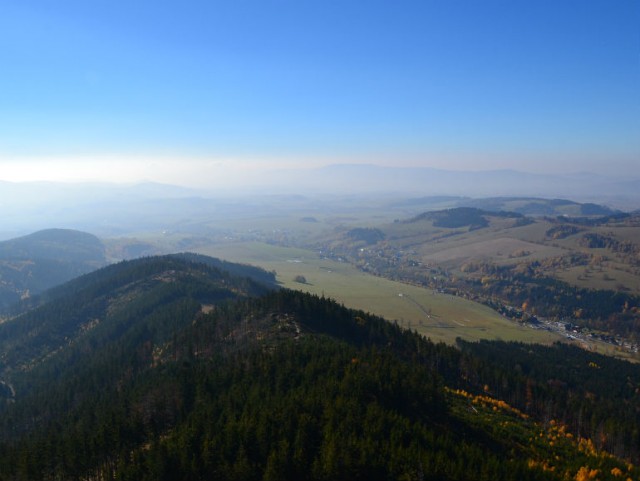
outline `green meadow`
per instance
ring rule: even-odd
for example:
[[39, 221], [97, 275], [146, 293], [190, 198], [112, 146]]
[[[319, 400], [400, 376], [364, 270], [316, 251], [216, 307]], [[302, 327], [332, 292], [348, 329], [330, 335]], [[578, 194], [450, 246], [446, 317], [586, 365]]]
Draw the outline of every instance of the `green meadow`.
[[[521, 326], [504, 318], [486, 306], [461, 298], [435, 292], [431, 290], [370, 275], [360, 271], [351, 265], [323, 258], [313, 251], [277, 246], [255, 241], [202, 246], [194, 250], [200, 253], [238, 262], [256, 265], [276, 273], [277, 279], [284, 287], [296, 289], [331, 298], [349, 307], [376, 314], [416, 331], [436, 341], [451, 343], [458, 337], [468, 340], [495, 339], [547, 343], [560, 339], [554, 334]], [[305, 279], [304, 283], [295, 280], [299, 275]]]

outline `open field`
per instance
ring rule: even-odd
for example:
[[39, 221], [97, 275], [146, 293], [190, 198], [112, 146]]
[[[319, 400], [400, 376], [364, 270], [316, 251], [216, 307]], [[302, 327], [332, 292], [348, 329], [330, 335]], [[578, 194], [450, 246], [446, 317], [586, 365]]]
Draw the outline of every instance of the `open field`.
[[[462, 211], [427, 212], [414, 218], [376, 226], [380, 241], [363, 243], [362, 239], [351, 239], [348, 231], [336, 232], [322, 244], [338, 255], [348, 256], [350, 260], [374, 265], [378, 272], [386, 267], [380, 258], [385, 257], [388, 264], [397, 265], [396, 259], [403, 259], [405, 266], [416, 262], [442, 269], [461, 277], [487, 276], [487, 271], [477, 274], [463, 266], [468, 263], [499, 267], [520, 267], [521, 272], [533, 266], [537, 276], [556, 278], [581, 288], [614, 290], [640, 295], [640, 246], [636, 243], [640, 236], [640, 218], [635, 216], [594, 225], [569, 219], [531, 218], [526, 220], [484, 212]], [[365, 248], [364, 256], [357, 253], [359, 248]]]
[[638, 276], [631, 272], [626, 271], [624, 265], [611, 263], [601, 266], [577, 266], [560, 271], [555, 272], [554, 275], [559, 279], [582, 288], [593, 289], [615, 290], [618, 291], [622, 290], [636, 295], [640, 295], [640, 286], [638, 282]]
[[[253, 242], [210, 245], [197, 248], [197, 252], [233, 261], [253, 264], [276, 272], [278, 281], [284, 286], [332, 298], [350, 307], [370, 312], [398, 322], [402, 325], [415, 330], [435, 341], [454, 342], [457, 336], [468, 340], [495, 339], [547, 343], [561, 339], [557, 335], [547, 332], [523, 327], [506, 319], [487, 307], [464, 299], [434, 292], [430, 290], [377, 277], [361, 272], [351, 265], [322, 258], [312, 251]], [[294, 282], [295, 276], [304, 276], [306, 283]]]
[[[458, 243], [455, 247], [447, 248], [431, 253], [427, 253], [429, 248], [423, 248], [423, 259], [430, 262], [443, 263], [454, 261], [491, 259], [497, 263], [515, 263], [525, 257], [529, 260], [542, 259], [549, 256], [560, 255], [564, 252], [562, 249], [542, 245], [507, 237], [500, 237], [496, 235], [491, 238], [468, 243], [462, 245]], [[526, 256], [519, 256], [517, 252], [526, 252]]]
[[[347, 306], [377, 314], [415, 330], [437, 341], [453, 342], [457, 336], [473, 341], [480, 338], [541, 342], [559, 340], [578, 342], [569, 338], [563, 327], [551, 328], [555, 333], [523, 327], [476, 303], [437, 292], [432, 289], [455, 289], [515, 306], [527, 305], [525, 314], [575, 322], [600, 334], [622, 335], [618, 343], [631, 339], [625, 331], [625, 316], [639, 314], [636, 301], [629, 299], [630, 308], [611, 308], [610, 313], [589, 315], [574, 314], [571, 286], [587, 289], [615, 290], [627, 296], [640, 295], [640, 246], [640, 216], [606, 219], [601, 222], [547, 217], [525, 218], [506, 213], [491, 213], [471, 209], [410, 213], [416, 206], [381, 208], [386, 201], [379, 199], [375, 206], [355, 202], [337, 206], [330, 198], [322, 205], [284, 197], [267, 209], [258, 202], [251, 209], [228, 205], [218, 210], [219, 215], [199, 224], [180, 224], [160, 230], [134, 233], [131, 238], [114, 241], [114, 259], [126, 252], [129, 257], [154, 253], [190, 251], [259, 266], [276, 272], [278, 280], [283, 286], [333, 298]], [[585, 336], [581, 341], [587, 348], [621, 356], [613, 341], [599, 342]], [[585, 296], [583, 308], [597, 313], [600, 306]], [[589, 325], [591, 320], [606, 320], [606, 327]], [[569, 287], [554, 283], [553, 279], [568, 283]], [[403, 280], [412, 284], [389, 280], [385, 277]], [[632, 353], [637, 347], [627, 345], [626, 349]], [[306, 282], [294, 281], [301, 276]]]
[[409, 247], [414, 250], [426, 260], [438, 262], [472, 259], [476, 260], [485, 259], [491, 259], [499, 262], [518, 251], [527, 251], [530, 260], [561, 255], [567, 251], [559, 246], [555, 246], [544, 243], [544, 231], [549, 227], [548, 223], [540, 222], [520, 227], [509, 227], [503, 219], [492, 220], [492, 225], [487, 228], [469, 231], [468, 228], [450, 229], [434, 227], [432, 222], [426, 220], [410, 224], [397, 224], [388, 227], [388, 239], [405, 249]]

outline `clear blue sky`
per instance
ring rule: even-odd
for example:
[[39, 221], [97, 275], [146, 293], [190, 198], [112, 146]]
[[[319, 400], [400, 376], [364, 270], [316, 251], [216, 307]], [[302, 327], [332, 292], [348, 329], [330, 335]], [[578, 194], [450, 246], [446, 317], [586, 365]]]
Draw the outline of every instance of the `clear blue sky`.
[[25, 166], [49, 166], [59, 171], [100, 159], [103, 165], [141, 164], [126, 175], [154, 177], [143, 169], [176, 159], [192, 159], [199, 167], [221, 163], [240, 165], [309, 165], [355, 162], [461, 169], [511, 168], [528, 171], [594, 171], [604, 173], [624, 169], [640, 174], [640, 2], [636, 0], [446, 0], [396, 1], [354, 0], [159, 1], [135, 0], [28, 1], [8, 0], [0, 4], [0, 177], [30, 178]]

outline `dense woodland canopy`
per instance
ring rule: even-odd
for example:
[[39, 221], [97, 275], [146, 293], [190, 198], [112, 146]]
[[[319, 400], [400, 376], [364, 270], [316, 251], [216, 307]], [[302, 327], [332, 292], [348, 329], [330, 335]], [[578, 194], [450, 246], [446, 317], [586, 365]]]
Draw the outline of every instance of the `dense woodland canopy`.
[[[198, 257], [170, 256], [123, 263], [95, 272], [46, 295], [22, 316], [0, 325], [1, 372], [0, 435], [0, 479], [120, 479], [124, 480], [269, 479], [334, 479], [533, 480], [576, 479], [594, 472], [598, 479], [639, 479], [640, 471], [627, 463], [640, 461], [640, 366], [562, 345], [540, 346], [496, 342], [461, 343], [456, 347], [435, 343], [368, 313], [350, 310], [330, 300], [289, 290], [275, 290], [250, 278], [234, 276], [213, 261]], [[244, 270], [266, 280], [268, 272]]]

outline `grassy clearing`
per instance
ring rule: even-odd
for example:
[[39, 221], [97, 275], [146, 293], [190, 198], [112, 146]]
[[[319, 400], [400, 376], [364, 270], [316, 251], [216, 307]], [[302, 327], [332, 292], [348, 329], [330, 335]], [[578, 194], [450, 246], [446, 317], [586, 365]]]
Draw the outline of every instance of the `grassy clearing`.
[[554, 272], [553, 275], [559, 279], [582, 288], [591, 289], [616, 290], [617, 291], [623, 290], [636, 295], [640, 295], [640, 287], [637, 275], [631, 272], [625, 271], [625, 266], [609, 262], [604, 267], [584, 266], [577, 266]]
[[[496, 339], [548, 343], [560, 338], [548, 332], [525, 328], [503, 318], [494, 311], [480, 304], [452, 296], [436, 293], [431, 290], [396, 282], [366, 274], [347, 264], [320, 258], [317, 254], [311, 251], [252, 242], [204, 246], [196, 249], [200, 253], [238, 262], [250, 263], [276, 272], [278, 280], [283, 286], [333, 298], [347, 306], [376, 314], [415, 330], [435, 341], [454, 342], [457, 336], [467, 340]], [[307, 282], [303, 284], [293, 280], [297, 276], [303, 276]]]
[[[513, 219], [492, 218], [489, 228], [469, 231], [467, 227], [456, 229], [449, 229], [434, 227], [432, 222], [423, 221], [409, 224], [399, 223], [388, 226], [388, 239], [404, 250], [413, 250], [425, 262], [433, 262], [454, 268], [469, 260], [489, 262], [504, 265], [527, 261], [540, 260], [566, 254], [566, 249], [545, 243], [545, 232], [548, 227], [547, 223], [538, 223], [521, 227], [511, 227]], [[526, 256], [519, 255], [526, 251]]]
[[439, 263], [459, 259], [489, 259], [493, 262], [501, 264], [514, 264], [522, 261], [522, 257], [514, 257], [518, 252], [527, 251], [527, 260], [543, 259], [555, 255], [559, 255], [563, 253], [561, 249], [523, 241], [512, 238], [495, 236], [495, 238], [484, 240], [470, 244], [456, 246], [424, 255], [424, 259]]

